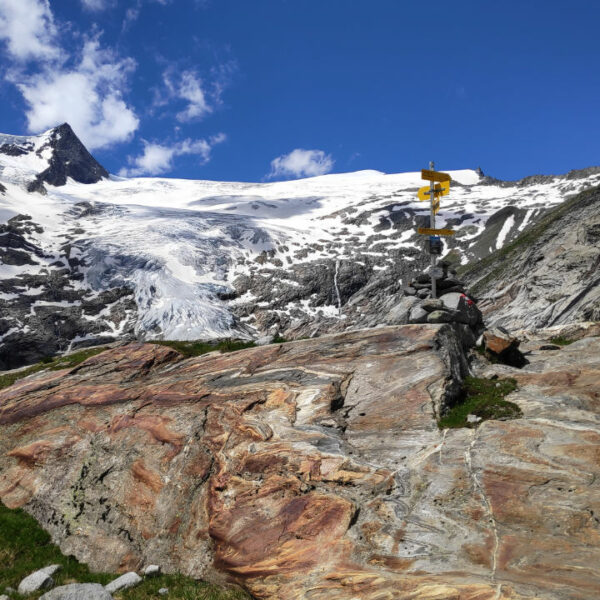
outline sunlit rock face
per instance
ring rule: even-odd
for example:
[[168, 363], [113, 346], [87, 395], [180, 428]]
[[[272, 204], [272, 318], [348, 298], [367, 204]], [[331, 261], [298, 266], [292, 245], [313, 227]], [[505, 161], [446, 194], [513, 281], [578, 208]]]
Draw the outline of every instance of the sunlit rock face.
[[528, 340], [529, 364], [521, 370], [503, 366], [479, 365], [480, 375], [515, 376], [520, 387], [508, 398], [520, 406], [524, 417], [511, 421], [487, 421], [472, 429], [438, 430], [436, 412], [449, 401], [466, 368], [460, 342], [450, 325], [409, 325], [366, 330], [189, 359], [164, 346], [136, 344], [118, 347], [89, 359], [75, 369], [36, 375], [0, 392], [0, 498], [8, 507], [22, 507], [38, 519], [64, 551], [102, 571], [134, 569], [150, 563], [205, 579], [240, 585], [260, 599], [408, 600], [591, 599], [600, 587], [599, 424], [600, 337], [588, 337], [561, 349], [548, 351]]

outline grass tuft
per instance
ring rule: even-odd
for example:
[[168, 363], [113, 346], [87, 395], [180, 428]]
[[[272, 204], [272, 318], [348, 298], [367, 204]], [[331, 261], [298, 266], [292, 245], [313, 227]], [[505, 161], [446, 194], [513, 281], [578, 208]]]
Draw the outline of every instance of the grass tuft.
[[225, 339], [226, 340], [204, 341], [187, 341], [165, 340], [153, 340], [147, 343], [157, 344], [170, 347], [178, 351], [186, 357], [198, 356], [204, 354], [215, 351], [219, 351], [222, 353], [231, 352], [257, 346], [253, 341], [249, 341]]
[[566, 346], [572, 344], [575, 340], [570, 339], [563, 336], [558, 336], [550, 339], [550, 342], [556, 345], [562, 346]]
[[[21, 580], [32, 572], [36, 570], [52, 564], [62, 564], [62, 569], [53, 576], [56, 586], [65, 585], [69, 583], [99, 583], [105, 585], [118, 576], [114, 574], [104, 573], [92, 573], [86, 565], [62, 554], [57, 546], [52, 543], [49, 534], [42, 529], [34, 519], [20, 509], [15, 510], [9, 509], [0, 502], [0, 594], [4, 593], [7, 587], [17, 588]], [[145, 580], [136, 587], [114, 594], [115, 600], [145, 600], [164, 598], [158, 595], [158, 589], [165, 587], [169, 589], [168, 600], [245, 600], [249, 598], [242, 590], [226, 589], [203, 582], [197, 582], [192, 578], [176, 575], [163, 575]], [[26, 596], [32, 599], [39, 598], [43, 592]]]
[[521, 417], [522, 413], [519, 407], [514, 403], [504, 400], [507, 395], [516, 389], [517, 385], [516, 381], [511, 378], [494, 380], [471, 377], [466, 377], [463, 384], [463, 398], [444, 415], [438, 422], [440, 428], [472, 427], [476, 424], [467, 423], [467, 415], [472, 414], [478, 416], [482, 421], [496, 419], [506, 420]]

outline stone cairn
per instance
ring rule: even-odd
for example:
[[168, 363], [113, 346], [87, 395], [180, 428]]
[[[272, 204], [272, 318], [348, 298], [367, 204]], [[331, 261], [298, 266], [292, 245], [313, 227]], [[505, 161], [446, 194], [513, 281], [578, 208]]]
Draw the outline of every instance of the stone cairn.
[[[436, 280], [436, 288], [439, 296], [449, 293], [466, 293], [466, 289], [464, 283], [457, 278], [455, 269], [446, 261], [443, 260], [438, 262], [437, 266], [443, 270], [443, 276]], [[405, 296], [416, 296], [417, 298], [424, 299], [431, 297], [431, 278], [429, 273], [421, 273], [414, 278], [403, 290]]]
[[437, 266], [443, 270], [443, 276], [436, 279], [436, 290], [438, 298], [432, 299], [432, 286], [430, 274], [425, 272], [418, 275], [403, 289], [404, 298], [411, 304], [408, 314], [408, 323], [455, 323], [468, 326], [475, 339], [483, 332], [483, 322], [482, 315], [476, 304], [476, 300], [470, 297], [466, 291], [465, 284], [456, 277], [456, 270], [446, 261], [441, 260]]

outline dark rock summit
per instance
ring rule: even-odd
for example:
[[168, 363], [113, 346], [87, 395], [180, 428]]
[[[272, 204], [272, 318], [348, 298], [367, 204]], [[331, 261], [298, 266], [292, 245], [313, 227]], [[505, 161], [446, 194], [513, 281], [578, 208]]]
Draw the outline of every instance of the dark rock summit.
[[49, 144], [53, 150], [49, 167], [37, 176], [36, 181], [38, 185], [44, 182], [54, 186], [65, 186], [68, 176], [80, 183], [88, 184], [95, 183], [109, 175], [105, 168], [100, 165], [88, 151], [73, 131], [67, 122], [55, 128], [51, 133]]

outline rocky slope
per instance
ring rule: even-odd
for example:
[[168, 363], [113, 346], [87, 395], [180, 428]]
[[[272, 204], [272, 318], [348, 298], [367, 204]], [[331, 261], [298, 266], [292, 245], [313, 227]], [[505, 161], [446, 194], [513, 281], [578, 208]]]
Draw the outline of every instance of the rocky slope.
[[479, 363], [480, 376], [514, 376], [519, 387], [507, 398], [518, 404], [524, 416], [513, 421], [486, 421], [472, 429], [438, 430], [436, 414], [456, 399], [457, 384], [467, 368], [460, 340], [449, 325], [411, 325], [366, 330], [189, 359], [166, 347], [140, 344], [116, 348], [87, 360], [75, 369], [36, 375], [0, 392], [0, 499], [10, 507], [22, 506], [49, 530], [63, 551], [102, 569], [130, 569], [152, 561], [195, 576], [242, 585], [258, 599], [459, 600], [591, 600], [599, 588], [600, 535], [599, 472], [600, 425], [599, 418], [600, 337], [586, 337], [562, 349], [542, 350], [546, 342], [528, 340], [529, 364], [521, 370]]
[[[0, 136], [0, 330], [0, 369], [26, 363], [57, 351], [113, 339], [256, 337], [278, 333], [289, 339], [379, 324], [401, 299], [402, 287], [429, 261], [416, 227], [428, 224], [428, 208], [416, 200], [416, 190], [422, 183], [418, 172], [388, 175], [374, 171], [323, 176], [303, 180], [265, 184], [112, 177], [86, 151], [67, 124], [36, 137]], [[444, 241], [444, 250], [452, 260], [465, 264], [505, 246], [566, 198], [600, 182], [600, 169], [593, 168], [554, 177], [534, 177], [515, 182], [501, 182], [471, 170], [454, 171], [451, 194], [443, 199], [437, 225], [455, 228], [457, 235]]]
[[479, 305], [489, 324], [499, 324], [511, 329], [546, 327], [581, 321], [600, 321], [600, 188], [595, 188], [581, 193], [550, 211], [537, 223], [498, 252], [467, 267], [463, 273], [472, 290], [481, 300]]

